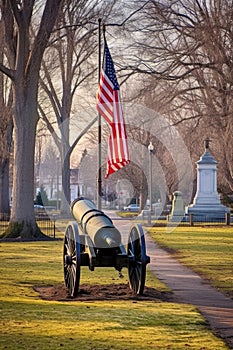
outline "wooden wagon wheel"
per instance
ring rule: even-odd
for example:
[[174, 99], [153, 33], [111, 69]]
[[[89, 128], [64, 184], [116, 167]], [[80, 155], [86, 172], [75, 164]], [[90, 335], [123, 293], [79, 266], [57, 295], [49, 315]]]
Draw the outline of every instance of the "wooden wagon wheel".
[[146, 274], [146, 266], [149, 261], [149, 257], [146, 254], [146, 249], [144, 233], [142, 228], [140, 224], [136, 224], [131, 227], [130, 233], [128, 239], [127, 251], [129, 260], [128, 264], [128, 268], [129, 284], [131, 289], [137, 294], [143, 294], [145, 284]]
[[70, 295], [73, 297], [77, 296], [80, 280], [81, 253], [81, 246], [79, 237], [78, 226], [76, 222], [70, 222], [66, 229], [64, 240], [63, 258], [64, 268], [64, 281]]

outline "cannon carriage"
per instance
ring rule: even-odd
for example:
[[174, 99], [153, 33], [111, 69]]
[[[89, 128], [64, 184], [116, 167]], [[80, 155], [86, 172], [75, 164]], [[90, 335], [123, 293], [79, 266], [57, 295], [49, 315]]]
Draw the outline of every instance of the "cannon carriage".
[[104, 212], [97, 209], [92, 201], [82, 197], [75, 200], [71, 205], [71, 211], [75, 219], [75, 221], [69, 223], [65, 231], [63, 251], [64, 281], [70, 296], [75, 297], [78, 293], [80, 281], [80, 272], [81, 266], [88, 266], [92, 272], [97, 267], [114, 267], [121, 274], [122, 268], [128, 268], [129, 285], [135, 294], [143, 294], [146, 276], [146, 266], [150, 261], [150, 257], [146, 255], [146, 247], [144, 233], [141, 225], [137, 224], [132, 225], [128, 237], [126, 247], [122, 243], [122, 238], [120, 233], [114, 225], [112, 221]]

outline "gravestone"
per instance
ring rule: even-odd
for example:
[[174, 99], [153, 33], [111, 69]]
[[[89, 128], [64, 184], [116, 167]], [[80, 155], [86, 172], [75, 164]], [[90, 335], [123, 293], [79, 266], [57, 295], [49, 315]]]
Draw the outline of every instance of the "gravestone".
[[172, 207], [171, 214], [169, 217], [169, 221], [172, 221], [179, 222], [183, 220], [185, 214], [184, 209], [184, 204], [182, 194], [183, 193], [179, 191], [175, 191], [173, 194]]

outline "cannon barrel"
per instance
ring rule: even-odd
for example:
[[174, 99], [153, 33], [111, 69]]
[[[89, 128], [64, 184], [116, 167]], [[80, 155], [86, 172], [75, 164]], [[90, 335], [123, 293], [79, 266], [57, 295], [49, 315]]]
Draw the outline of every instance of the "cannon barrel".
[[118, 247], [121, 243], [121, 237], [120, 233], [113, 224], [111, 219], [101, 211], [97, 209], [94, 203], [90, 200], [82, 197], [77, 199], [72, 202], [71, 207], [72, 214], [84, 233], [89, 235], [92, 241], [97, 248], [111, 248]]

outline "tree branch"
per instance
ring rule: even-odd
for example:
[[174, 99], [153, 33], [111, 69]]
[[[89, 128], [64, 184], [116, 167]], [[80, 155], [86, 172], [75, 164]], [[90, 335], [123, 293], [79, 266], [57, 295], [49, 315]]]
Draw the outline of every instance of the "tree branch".
[[6, 75], [13, 81], [14, 81], [15, 77], [15, 71], [6, 67], [0, 63], [0, 71]]

